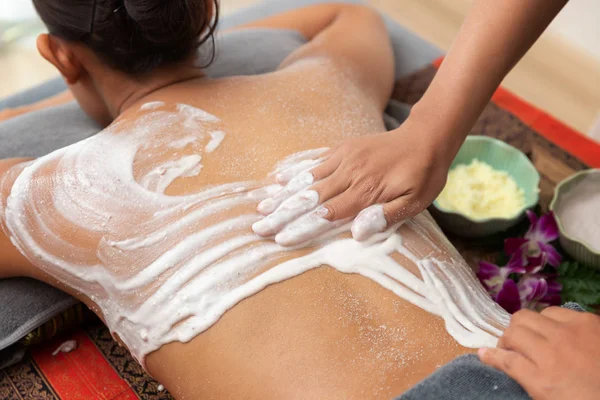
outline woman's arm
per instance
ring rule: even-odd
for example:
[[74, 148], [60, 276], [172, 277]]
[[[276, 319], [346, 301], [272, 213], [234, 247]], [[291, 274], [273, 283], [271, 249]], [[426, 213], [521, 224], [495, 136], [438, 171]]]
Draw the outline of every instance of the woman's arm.
[[379, 13], [370, 7], [360, 5], [332, 3], [311, 6], [276, 15], [265, 19], [238, 27], [237, 29], [252, 28], [265, 28], [286, 29], [299, 31], [309, 42], [295, 51], [286, 58], [280, 67], [284, 68], [307, 58], [326, 57], [340, 66], [363, 91], [372, 95], [383, 111], [393, 90], [394, 70], [394, 57], [388, 32]]
[[4, 211], [7, 199], [10, 194], [10, 190], [19, 172], [18, 165], [30, 160], [28, 159], [8, 159], [6, 160], [0, 160], [0, 251], [0, 279], [3, 278], [23, 276], [32, 276], [32, 265], [13, 245], [5, 232], [4, 221]]
[[74, 98], [70, 90], [66, 90], [66, 91], [54, 96], [29, 105], [13, 108], [9, 108], [0, 110], [0, 122], [2, 122], [21, 115], [32, 112], [51, 107], [68, 103], [74, 100]]

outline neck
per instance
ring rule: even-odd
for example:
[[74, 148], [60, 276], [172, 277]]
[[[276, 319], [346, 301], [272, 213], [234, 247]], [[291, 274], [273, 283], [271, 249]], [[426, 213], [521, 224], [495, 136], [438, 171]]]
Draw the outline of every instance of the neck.
[[158, 91], [166, 87], [179, 83], [204, 77], [202, 70], [196, 67], [190, 66], [176, 66], [178, 67], [165, 68], [155, 71], [149, 76], [141, 78], [137, 78], [124, 74], [105, 74], [96, 79], [95, 82], [107, 105], [112, 118], [116, 118], [134, 104], [153, 93]]

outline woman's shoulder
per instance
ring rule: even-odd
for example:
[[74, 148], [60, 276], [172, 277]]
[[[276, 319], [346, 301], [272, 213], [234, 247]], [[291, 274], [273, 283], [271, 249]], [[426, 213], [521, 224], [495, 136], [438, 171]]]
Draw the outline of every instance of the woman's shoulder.
[[11, 193], [14, 182], [27, 164], [28, 159], [16, 159], [10, 159], [0, 160], [0, 279], [4, 278], [22, 276], [33, 276], [32, 266], [21, 254], [17, 249], [10, 238], [7, 227], [6, 220], [6, 212], [8, 199]]

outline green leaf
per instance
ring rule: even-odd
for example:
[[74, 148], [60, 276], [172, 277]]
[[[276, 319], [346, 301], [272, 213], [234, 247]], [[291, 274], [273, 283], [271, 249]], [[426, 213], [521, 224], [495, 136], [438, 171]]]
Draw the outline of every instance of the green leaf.
[[591, 311], [590, 306], [600, 305], [600, 270], [574, 261], [566, 261], [561, 264], [558, 269], [558, 282], [562, 284], [561, 299], [563, 303], [570, 302], [574, 302], [578, 303], [585, 308]]

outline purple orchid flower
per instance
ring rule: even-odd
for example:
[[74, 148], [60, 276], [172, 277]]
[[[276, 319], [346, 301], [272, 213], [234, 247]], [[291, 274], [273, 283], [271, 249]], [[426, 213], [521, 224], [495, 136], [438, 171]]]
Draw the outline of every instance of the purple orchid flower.
[[531, 211], [526, 211], [531, 225], [524, 238], [513, 238], [505, 240], [505, 253], [510, 256], [520, 257], [522, 259], [521, 264], [528, 267], [528, 273], [536, 273], [542, 268], [546, 262], [554, 267], [558, 267], [561, 261], [561, 257], [557, 250], [549, 243], [555, 240], [559, 237], [558, 227], [556, 221], [552, 212], [547, 213], [538, 219], [535, 213]]
[[504, 267], [500, 267], [495, 264], [484, 261], [479, 262], [479, 269], [477, 276], [488, 292], [494, 297], [502, 290], [510, 275], [514, 273], [525, 274], [528, 270], [519, 262], [521, 261], [519, 257], [511, 257], [508, 264]]
[[546, 294], [537, 301], [536, 309], [539, 311], [550, 306], [561, 306], [561, 298], [560, 294], [562, 290], [562, 285], [556, 280], [557, 276], [548, 277], [547, 275], [546, 279], [548, 287]]
[[535, 309], [538, 301], [545, 296], [548, 290], [548, 285], [546, 280], [542, 277], [538, 275], [531, 275], [525, 276], [519, 281], [518, 286], [521, 302], [521, 307], [524, 308]]
[[552, 279], [555, 277], [543, 276], [539, 275], [526, 275], [520, 280], [517, 286], [520, 294], [521, 302], [521, 308], [525, 308], [539, 311], [551, 305], [560, 305], [560, 292], [563, 286]]
[[519, 289], [516, 283], [511, 279], [507, 279], [498, 293], [494, 298], [495, 301], [508, 312], [511, 314], [513, 314], [522, 308], [520, 296]]
[[524, 238], [506, 239], [505, 244], [505, 253], [511, 257], [506, 266], [501, 267], [488, 262], [480, 262], [479, 267], [478, 277], [493, 299], [509, 313], [514, 313], [521, 309], [530, 309], [540, 311], [549, 306], [562, 304], [560, 294], [562, 286], [557, 280], [557, 275], [551, 275], [541, 272], [547, 263], [555, 267], [561, 263], [561, 256], [550, 243], [558, 238], [558, 228], [552, 212], [547, 214], [538, 219], [533, 212], [528, 211], [527, 214], [531, 224]]

